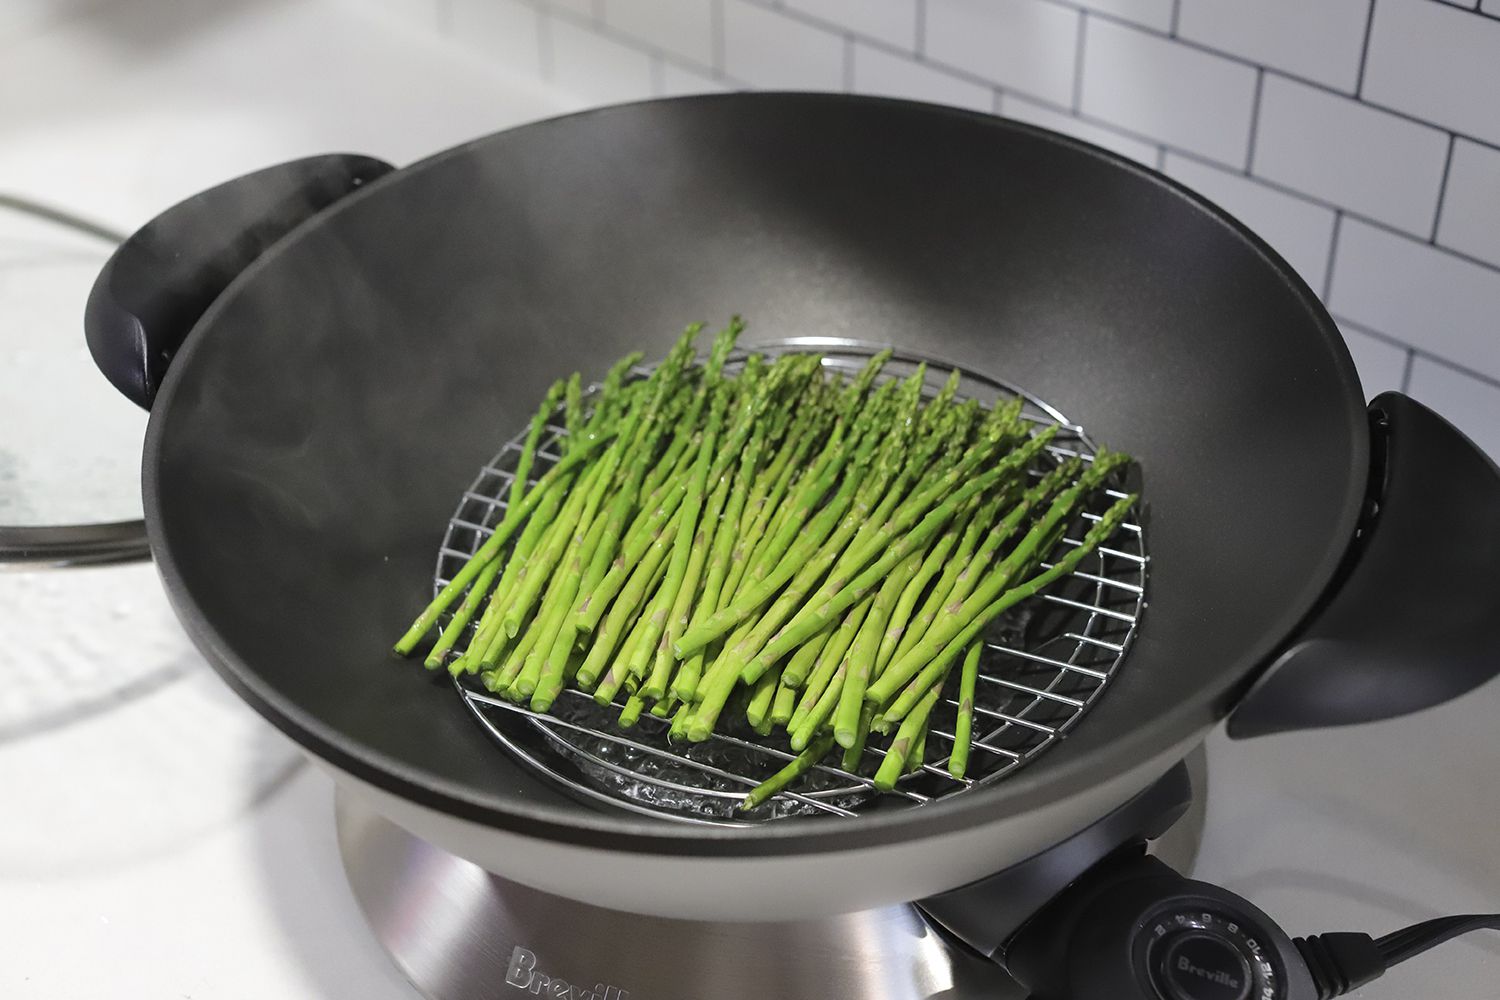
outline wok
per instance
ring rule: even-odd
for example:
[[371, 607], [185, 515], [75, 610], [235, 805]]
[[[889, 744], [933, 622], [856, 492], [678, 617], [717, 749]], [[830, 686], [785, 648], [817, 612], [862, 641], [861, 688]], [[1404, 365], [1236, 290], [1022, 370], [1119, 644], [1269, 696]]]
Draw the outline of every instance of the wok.
[[[1500, 671], [1500, 590], [1489, 584], [1500, 558], [1500, 471], [1456, 430], [1399, 393], [1366, 403], [1339, 332], [1312, 292], [1271, 248], [1220, 209], [1161, 175], [1088, 144], [995, 117], [907, 102], [838, 95], [738, 94], [612, 106], [495, 134], [398, 170], [363, 156], [328, 156], [285, 164], [227, 183], [167, 211], [125, 243], [97, 281], [85, 321], [95, 360], [116, 385], [151, 411], [142, 473], [150, 545], [182, 623], [230, 686], [351, 789], [417, 835], [515, 880], [603, 906], [682, 917], [779, 920], [919, 898], [1003, 869], [1089, 824], [1157, 778], [1222, 719], [1236, 737], [1385, 718], [1454, 697]], [[1000, 377], [1035, 393], [1141, 464], [1151, 557], [1144, 622], [1117, 678], [1071, 736], [1007, 779], [923, 806], [842, 819], [789, 819], [746, 828], [687, 826], [582, 804], [491, 744], [444, 683], [389, 657], [390, 642], [428, 597], [434, 553], [463, 484], [528, 415], [551, 380], [580, 368], [587, 378], [634, 348], [658, 357], [687, 321], [743, 312], [755, 337], [830, 336], [897, 345]]]

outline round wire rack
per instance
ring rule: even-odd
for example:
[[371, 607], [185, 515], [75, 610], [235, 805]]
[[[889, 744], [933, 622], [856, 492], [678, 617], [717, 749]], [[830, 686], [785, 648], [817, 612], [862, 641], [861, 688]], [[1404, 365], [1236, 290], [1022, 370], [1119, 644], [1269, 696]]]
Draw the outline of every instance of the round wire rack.
[[[736, 810], [746, 791], [776, 773], [794, 757], [781, 737], [759, 737], [743, 721], [743, 713], [725, 712], [718, 729], [703, 743], [668, 742], [669, 720], [643, 711], [636, 725], [624, 729], [616, 722], [625, 697], [606, 707], [578, 689], [566, 688], [546, 715], [491, 694], [467, 674], [454, 681], [463, 702], [493, 739], [509, 752], [583, 799], [681, 822], [744, 826], [793, 815], [848, 816], [912, 806], [1001, 780], [1064, 738], [1101, 694], [1127, 654], [1144, 610], [1148, 557], [1140, 518], [1126, 523], [1072, 573], [1002, 616], [986, 630], [976, 690], [971, 754], [966, 778], [954, 779], [945, 768], [954, 740], [957, 700], [944, 697], [933, 712], [923, 762], [900, 779], [892, 793], [878, 793], [872, 780], [883, 754], [868, 747], [852, 773], [830, 759], [750, 814]], [[1039, 427], [1057, 422], [1060, 432], [1028, 471], [1035, 478], [1071, 456], [1090, 462], [1097, 449], [1085, 431], [1050, 404], [1000, 379], [937, 359], [896, 349], [880, 379], [904, 378], [925, 363], [927, 396], [935, 394], [955, 368], [960, 372], [959, 396], [990, 405], [1019, 395], [1025, 416]], [[443, 587], [485, 541], [505, 514], [505, 501], [526, 435], [524, 428], [483, 468], [461, 498], [437, 556], [433, 592]], [[831, 338], [796, 338], [760, 344], [750, 350], [768, 357], [790, 352], [820, 353], [825, 372], [853, 373], [885, 346]], [[1139, 483], [1118, 482], [1103, 490], [1043, 562], [1079, 543], [1082, 530], [1128, 487], [1139, 493]], [[559, 412], [540, 441], [531, 476], [534, 481], [560, 458], [559, 443], [566, 434]], [[733, 357], [726, 371], [741, 365], [748, 352]]]

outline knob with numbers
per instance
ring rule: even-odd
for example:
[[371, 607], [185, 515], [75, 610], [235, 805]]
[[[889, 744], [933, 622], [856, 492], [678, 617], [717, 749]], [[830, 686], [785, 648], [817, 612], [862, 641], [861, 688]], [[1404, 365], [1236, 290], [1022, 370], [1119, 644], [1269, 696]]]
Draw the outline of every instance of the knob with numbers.
[[1236, 894], [1210, 884], [1187, 879], [1155, 859], [1139, 854], [1110, 858], [1086, 874], [1017, 932], [1006, 948], [1004, 961], [1011, 974], [1031, 992], [1034, 1000], [1315, 1000], [1317, 992], [1291, 940], [1268, 916]]

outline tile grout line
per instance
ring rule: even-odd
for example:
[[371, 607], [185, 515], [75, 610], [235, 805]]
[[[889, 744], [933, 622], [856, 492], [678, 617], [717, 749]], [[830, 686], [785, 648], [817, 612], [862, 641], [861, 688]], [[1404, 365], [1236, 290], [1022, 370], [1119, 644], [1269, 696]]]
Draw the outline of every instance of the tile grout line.
[[1078, 15], [1078, 22], [1075, 55], [1075, 63], [1072, 93], [1072, 112], [1075, 116], [1080, 113], [1082, 96], [1086, 38], [1088, 21], [1088, 13], [1080, 11]]
[[852, 93], [854, 88], [854, 74], [855, 42], [852, 34], [846, 33], [842, 40], [842, 86], [844, 91]]
[[1427, 242], [1431, 245], [1436, 245], [1438, 231], [1442, 215], [1457, 139], [1456, 135], [1450, 133], [1447, 151], [1442, 172], [1435, 209], [1431, 234]]
[[1404, 393], [1408, 392], [1411, 381], [1413, 369], [1416, 357], [1416, 352], [1414, 348], [1408, 348], [1406, 354], [1400, 386], [1400, 391]]
[[1432, 364], [1436, 364], [1486, 385], [1500, 390], [1500, 377], [1492, 376], [1445, 357], [1419, 347], [1401, 338], [1334, 311], [1329, 312], [1339, 326], [1346, 327], [1403, 351], [1411, 352], [1414, 356]]
[[1341, 235], [1342, 223], [1344, 215], [1343, 210], [1335, 210], [1335, 214], [1331, 233], [1328, 256], [1325, 267], [1325, 274], [1320, 297], [1326, 308], [1330, 302], [1337, 251]]
[[1167, 153], [1166, 146], [1158, 144], [1156, 159], [1156, 165], [1155, 169], [1159, 172], [1165, 173], [1165, 165]]
[[[1185, 38], [1171, 36], [1167, 32], [1100, 11], [1082, 7], [1068, 0], [1037, 0], [1049, 5], [1087, 14], [1091, 18], [1164, 40], [1172, 41], [1185, 47], [1254, 70], [1258, 70], [1348, 100], [1352, 100], [1405, 121], [1438, 131], [1445, 131], [1442, 127], [1414, 115], [1367, 99], [1357, 98], [1350, 92], [1280, 69], [1255, 62], [1245, 57]], [[952, 77], [986, 86], [995, 86], [998, 82], [922, 54], [916, 61], [924, 62]], [[775, 6], [768, 0], [743, 0], [768, 10], [774, 10], [791, 19], [831, 34], [839, 32], [828, 23], [805, 15], [799, 11]], [[854, 32], [861, 43], [889, 54], [911, 59], [911, 51], [879, 38]], [[1500, 152], [1500, 140], [1491, 141], [1469, 133], [1454, 130], [1458, 136]], [[1067, 111], [1066, 107], [1019, 90], [1020, 95], [1058, 110]]]
[[1247, 145], [1247, 151], [1243, 174], [1247, 176], [1251, 174], [1255, 155], [1258, 132], [1258, 124], [1261, 113], [1265, 76], [1265, 69], [1258, 70], [1252, 104]]
[[919, 59], [924, 55], [926, 43], [927, 0], [915, 0], [914, 7], [915, 18], [914, 33], [914, 40], [915, 52]]
[[[1167, 151], [1213, 168], [1243, 176], [1234, 166], [1201, 153], [1168, 143], [1151, 136], [1058, 104], [1053, 101], [942, 63], [925, 60], [928, 65], [954, 79], [1014, 92], [1020, 98], [1119, 136], [1149, 145], [1160, 145]], [[1393, 235], [1420, 243], [1434, 251], [1493, 273], [1500, 273], [1500, 262], [1491, 262], [1439, 244], [1428, 244], [1422, 237], [1310, 194], [1251, 173], [1247, 178], [1259, 186], [1356, 220]], [[1241, 59], [1225, 55], [1232, 61], [1348, 99], [1347, 93], [1271, 68], [1248, 63]], [[638, 41], [608, 29], [590, 29], [649, 55], [653, 50]], [[912, 53], [883, 41], [860, 36], [861, 43], [888, 53], [910, 59]], [[703, 73], [703, 67], [663, 50], [660, 55], [669, 62], [695, 72]], [[820, 30], [826, 30], [822, 25], [797, 16], [797, 12], [770, 7], [764, 0], [746, 0], [766, 9], [773, 9]], [[1368, 102], [1361, 102], [1377, 109], [1435, 130], [1433, 124]], [[1161, 37], [1160, 33], [1090, 11], [1090, 17], [1097, 17]], [[745, 86], [718, 67], [709, 72], [713, 78], [739, 86]], [[1457, 132], [1451, 134], [1499, 152], [1500, 146]], [[573, 21], [570, 10], [559, 10], [550, 15]], [[720, 14], [715, 40], [722, 49], [722, 18]], [[1079, 9], [1059, 0], [1042, 0], [1056, 6]], [[720, 12], [724, 0], [713, 0], [713, 11]], [[1204, 47], [1183, 43], [1213, 54], [1223, 54]], [[547, 45], [548, 69], [550, 73], [550, 49]]]
[[1182, 0], [1173, 0], [1173, 8], [1170, 16], [1169, 29], [1169, 37], [1176, 39], [1179, 33], [1180, 19]]
[[1360, 59], [1358, 67], [1354, 96], [1357, 100], [1361, 97], [1371, 40], [1377, 0], [1370, 0], [1366, 23], [1362, 42]]

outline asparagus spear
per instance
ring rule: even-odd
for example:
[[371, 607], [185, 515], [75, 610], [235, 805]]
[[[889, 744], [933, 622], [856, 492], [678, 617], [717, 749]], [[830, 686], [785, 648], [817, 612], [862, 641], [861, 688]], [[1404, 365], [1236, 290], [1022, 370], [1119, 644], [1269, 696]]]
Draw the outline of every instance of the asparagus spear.
[[770, 714], [770, 720], [773, 725], [787, 726], [794, 712], [798, 694], [796, 689], [786, 686], [783, 680], [779, 678]]
[[949, 772], [956, 780], [965, 778], [972, 741], [972, 728], [978, 667], [983, 644], [976, 641], [970, 645], [961, 668], [957, 718], [955, 726], [955, 740], [949, 761]]
[[878, 676], [896, 653], [918, 601], [933, 579], [945, 565], [945, 561], [963, 533], [971, 513], [961, 512], [926, 553], [917, 571], [906, 584], [893, 610], [885, 633], [881, 640], [876, 657], [874, 675]]
[[[1020, 467], [1049, 441], [1057, 428], [1052, 427], [1012, 453], [990, 470], [973, 477], [930, 510], [908, 533], [884, 550], [884, 554], [820, 605], [807, 605], [751, 660], [751, 668], [761, 671], [821, 629], [838, 614], [870, 592], [887, 573], [936, 534], [966, 500], [988, 489]], [[881, 531], [883, 536], [893, 533], [889, 526]], [[891, 524], [900, 524], [899, 513]]]
[[833, 744], [831, 733], [816, 740], [779, 772], [761, 784], [752, 789], [739, 807], [745, 811], [752, 809], [783, 790], [794, 781], [813, 768], [827, 755]]
[[494, 587], [473, 638], [459, 660], [465, 670], [486, 669], [496, 663], [510, 637], [505, 634], [501, 622], [520, 570], [542, 542], [555, 519], [565, 498], [564, 489], [554, 489], [528, 520], [505, 563], [502, 575]]
[[925, 732], [928, 716], [940, 697], [941, 680], [924, 693], [912, 712], [903, 720], [874, 778], [875, 787], [882, 791], [890, 791], [905, 770], [920, 735]]
[[[960, 603], [947, 606], [925, 635], [903, 656], [897, 658], [877, 682], [869, 688], [866, 695], [870, 700], [883, 704], [937, 655], [952, 638], [959, 633], [974, 616], [1006, 589], [1016, 577], [1018, 570], [1037, 554], [1040, 546], [1075, 510], [1079, 502], [1108, 476], [1112, 470], [1127, 460], [1124, 456], [1107, 456], [1102, 453], [1076, 484], [1058, 494], [1045, 514], [997, 567], [991, 571], [982, 583]], [[899, 718], [886, 711], [887, 719]]]
[[540, 595], [542, 588], [553, 581], [553, 570], [560, 564], [567, 549], [574, 540], [576, 530], [588, 530], [581, 523], [595, 482], [600, 478], [601, 467], [596, 465], [587, 469], [580, 475], [578, 485], [564, 504], [555, 527], [534, 557], [519, 573], [516, 592], [502, 618], [502, 625], [508, 635], [515, 636], [525, 615]]
[[676, 514], [675, 513], [658, 529], [654, 541], [643, 551], [641, 560], [632, 566], [629, 580], [623, 584], [618, 597], [610, 607], [609, 613], [593, 638], [593, 643], [578, 675], [580, 684], [587, 686], [593, 685], [609, 661], [615, 645], [636, 619], [636, 612], [659, 567], [665, 570], [666, 559], [670, 548], [666, 541], [675, 537]]
[[747, 710], [747, 721], [758, 731], [769, 721], [779, 679], [779, 672], [773, 669], [762, 676], [753, 687]]
[[821, 697], [831, 678], [858, 634], [875, 598], [870, 596], [857, 603], [836, 629], [831, 631], [806, 682], [801, 699], [789, 724], [790, 729], [799, 728], [802, 721]]
[[540, 439], [565, 390], [566, 380], [558, 380], [552, 384], [533, 417], [514, 472], [506, 505], [513, 506], [523, 498], [529, 486], [529, 478]]
[[827, 686], [797, 728], [791, 732], [790, 743], [793, 750], [799, 751], [808, 745], [827, 723], [837, 704], [848, 669], [847, 658], [836, 669]]
[[[701, 599], [700, 588], [704, 567], [715, 537], [720, 528], [720, 515], [728, 494], [729, 482], [727, 478], [721, 478], [710, 494], [692, 544], [688, 563], [667, 624], [657, 648], [652, 677], [653, 683], [659, 676], [663, 678], [661, 694], [654, 694], [654, 684], [647, 684], [647, 694], [661, 699], [666, 693], [667, 678], [671, 677], [671, 691], [687, 690], [690, 698], [696, 689], [697, 675], [685, 675], [690, 668], [686, 660], [679, 665], [672, 653], [672, 644], [689, 626], [694, 605]], [[694, 662], [692, 669], [701, 670], [701, 663]]]
[[458, 596], [466, 590], [486, 565], [498, 555], [517, 529], [535, 509], [550, 488], [588, 458], [611, 437], [607, 429], [595, 437], [581, 442], [546, 473], [518, 504], [508, 508], [505, 516], [489, 538], [429, 604], [392, 648], [398, 655], [407, 656]]
[[659, 608], [653, 610], [647, 634], [649, 646], [636, 649], [635, 659], [641, 661], [642, 670], [660, 638], [663, 647], [657, 653], [653, 667], [642, 688], [647, 697], [658, 699], [665, 695], [675, 661], [671, 654], [673, 625], [679, 619], [687, 616], [694, 600], [706, 545], [700, 525], [713, 457], [716, 452], [727, 396], [714, 385], [699, 389], [713, 396], [709, 417], [677, 527], [668, 570], [659, 599]]
[[835, 741], [846, 749], [854, 747], [861, 734], [868, 731], [869, 717], [865, 716], [863, 726], [861, 720], [864, 693], [872, 675], [880, 638], [895, 603], [908, 578], [916, 571], [921, 553], [915, 551], [904, 563], [900, 564], [880, 585], [865, 621], [849, 652], [850, 666], [834, 718]]
[[[648, 379], [644, 401], [622, 428], [636, 442], [627, 467], [627, 477], [611, 506], [604, 533], [594, 552], [579, 588], [583, 596], [578, 618], [587, 610], [616, 555], [629, 513], [639, 493], [649, 465], [665, 427], [665, 417], [683, 382], [683, 374], [693, 354], [693, 342], [702, 324], [695, 324], [688, 327], [659, 367]], [[636, 551], [628, 561], [633, 562], [641, 556]]]
[[[495, 578], [501, 569], [502, 559], [496, 556], [481, 572], [447, 627], [443, 629], [424, 662], [424, 666], [430, 670], [441, 666], [448, 651], [467, 627], [480, 603], [489, 592]], [[450, 666], [450, 671], [455, 677], [468, 668], [461, 657], [455, 657]]]
[[564, 455], [574, 447], [574, 442], [581, 439], [581, 433], [584, 423], [581, 388], [581, 374], [575, 371], [566, 381], [564, 395], [564, 426], [567, 433], [560, 444]]
[[919, 669], [905, 668], [905, 677], [897, 673], [898, 664], [894, 664], [883, 677], [866, 691], [866, 699], [878, 704], [886, 702], [901, 684], [907, 684], [901, 695], [883, 712], [887, 721], [898, 721], [919, 700], [944, 668], [976, 638], [985, 625], [996, 616], [1071, 572], [1085, 556], [1113, 534], [1136, 499], [1133, 494], [1118, 500], [1086, 534], [1081, 544], [1071, 549], [1050, 568], [1013, 587], [1004, 589], [1008, 580], [1008, 569], [999, 567], [970, 597], [956, 616], [958, 628], [944, 632], [952, 637]]
[[[818, 475], [799, 489], [792, 506], [793, 512], [780, 531], [780, 536], [757, 566], [748, 573], [732, 603], [687, 631], [675, 645], [674, 651], [680, 658], [689, 655], [738, 625], [780, 590], [815, 553], [853, 503], [863, 473], [878, 439], [871, 434], [866, 436], [849, 452], [832, 456]], [[851, 464], [851, 471], [821, 511], [814, 512], [846, 463]], [[738, 658], [744, 655], [743, 648], [731, 647]]]

